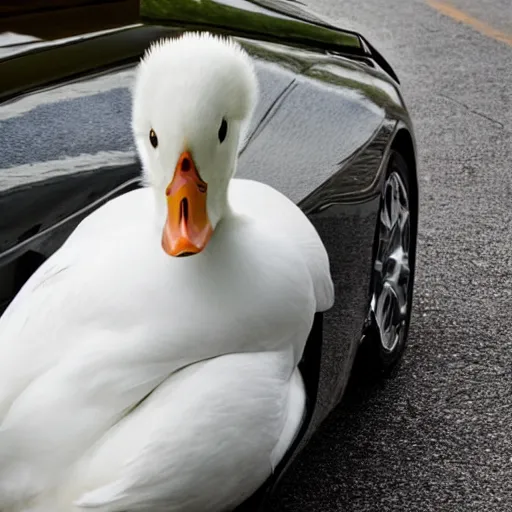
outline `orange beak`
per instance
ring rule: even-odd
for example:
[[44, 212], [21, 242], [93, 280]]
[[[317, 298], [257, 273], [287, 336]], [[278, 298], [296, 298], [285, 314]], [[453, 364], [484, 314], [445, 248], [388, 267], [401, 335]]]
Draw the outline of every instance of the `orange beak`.
[[163, 233], [162, 246], [166, 253], [172, 256], [186, 256], [199, 253], [205, 248], [212, 234], [212, 227], [208, 218], [206, 201], [207, 195], [207, 184], [200, 177], [190, 152], [186, 151], [180, 155], [172, 180], [166, 189], [168, 214]]

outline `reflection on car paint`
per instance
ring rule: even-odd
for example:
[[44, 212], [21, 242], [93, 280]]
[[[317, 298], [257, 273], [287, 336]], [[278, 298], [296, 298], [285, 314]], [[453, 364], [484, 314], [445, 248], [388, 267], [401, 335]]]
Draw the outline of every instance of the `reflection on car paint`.
[[54, 104], [64, 100], [71, 100], [77, 98], [81, 98], [111, 91], [111, 90], [121, 88], [128, 88], [132, 86], [135, 74], [133, 63], [126, 68], [121, 68], [98, 75], [91, 78], [87, 77], [55, 86], [46, 88], [29, 95], [25, 95], [5, 103], [0, 106], [0, 121], [25, 114], [38, 107], [44, 105]]
[[384, 156], [389, 147], [391, 136], [396, 126], [396, 121], [387, 119], [378, 129], [368, 145], [350, 156], [344, 161], [339, 163], [340, 170], [327, 180], [307, 197], [299, 203], [302, 209], [309, 215], [320, 215], [327, 209], [342, 204], [360, 203], [375, 199], [379, 194], [382, 187], [382, 182], [385, 171], [385, 161]]

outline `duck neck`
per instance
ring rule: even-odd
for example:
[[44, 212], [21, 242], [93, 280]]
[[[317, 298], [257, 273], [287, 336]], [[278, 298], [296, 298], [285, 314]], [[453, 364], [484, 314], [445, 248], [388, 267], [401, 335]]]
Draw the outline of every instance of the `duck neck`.
[[224, 219], [234, 216], [234, 211], [230, 203], [229, 198], [228, 187], [223, 191], [222, 198], [219, 209], [220, 214], [219, 218], [219, 222]]
[[231, 176], [222, 179], [209, 188], [208, 192], [209, 196], [207, 201], [208, 207], [208, 216], [213, 227], [215, 230], [216, 225], [224, 219], [231, 217], [234, 213], [229, 200], [229, 187], [231, 180]]

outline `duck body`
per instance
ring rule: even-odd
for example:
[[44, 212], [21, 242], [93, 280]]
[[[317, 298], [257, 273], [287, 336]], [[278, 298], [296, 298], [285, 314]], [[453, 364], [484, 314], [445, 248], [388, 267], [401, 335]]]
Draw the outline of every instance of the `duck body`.
[[296, 205], [268, 186], [245, 180], [231, 180], [228, 191], [230, 210], [218, 224], [206, 249], [193, 257], [171, 258], [161, 249], [161, 227], [155, 221], [156, 198], [149, 186], [112, 200], [82, 221], [64, 245], [35, 272], [0, 319], [0, 511], [138, 510], [229, 510], [257, 489], [284, 454], [299, 427], [304, 407], [304, 388], [297, 367], [316, 312], [330, 308], [334, 299], [327, 254], [316, 231]]
[[58, 486], [41, 494], [27, 504], [26, 510], [42, 512], [52, 510], [90, 510], [111, 511], [142, 510], [190, 512], [204, 510], [231, 510], [254, 491], [269, 475], [275, 463], [292, 440], [300, 421], [304, 403], [304, 388], [297, 370], [289, 377], [290, 361], [283, 353], [260, 352], [225, 355], [189, 366], [164, 382], [143, 404], [109, 430], [61, 479]]

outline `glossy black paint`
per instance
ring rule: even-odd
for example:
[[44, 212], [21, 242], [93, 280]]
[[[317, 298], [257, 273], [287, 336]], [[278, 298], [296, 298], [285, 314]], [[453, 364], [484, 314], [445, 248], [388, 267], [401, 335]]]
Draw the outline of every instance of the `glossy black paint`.
[[[314, 223], [328, 250], [337, 294], [333, 309], [317, 317], [301, 366], [308, 393], [307, 413], [298, 439], [272, 478], [243, 509], [264, 508], [264, 501], [281, 475], [343, 395], [368, 313], [373, 247], [380, 195], [390, 149], [395, 148], [405, 156], [411, 173], [412, 197], [417, 209], [416, 162], [413, 129], [391, 67], [360, 35], [337, 29], [300, 10], [295, 4], [266, 0], [170, 1], [144, 0], [139, 18], [130, 27], [109, 28], [110, 32], [74, 34], [71, 40], [38, 41], [0, 53], [0, 148], [0, 312], [34, 269], [60, 246], [82, 218], [114, 196], [138, 186], [139, 165], [130, 133], [130, 85], [138, 58], [151, 41], [163, 36], [176, 37], [185, 30], [203, 29], [235, 36], [255, 59], [261, 92], [247, 144], [241, 149], [238, 175], [266, 182], [297, 202]], [[416, 234], [416, 218], [411, 226]]]

